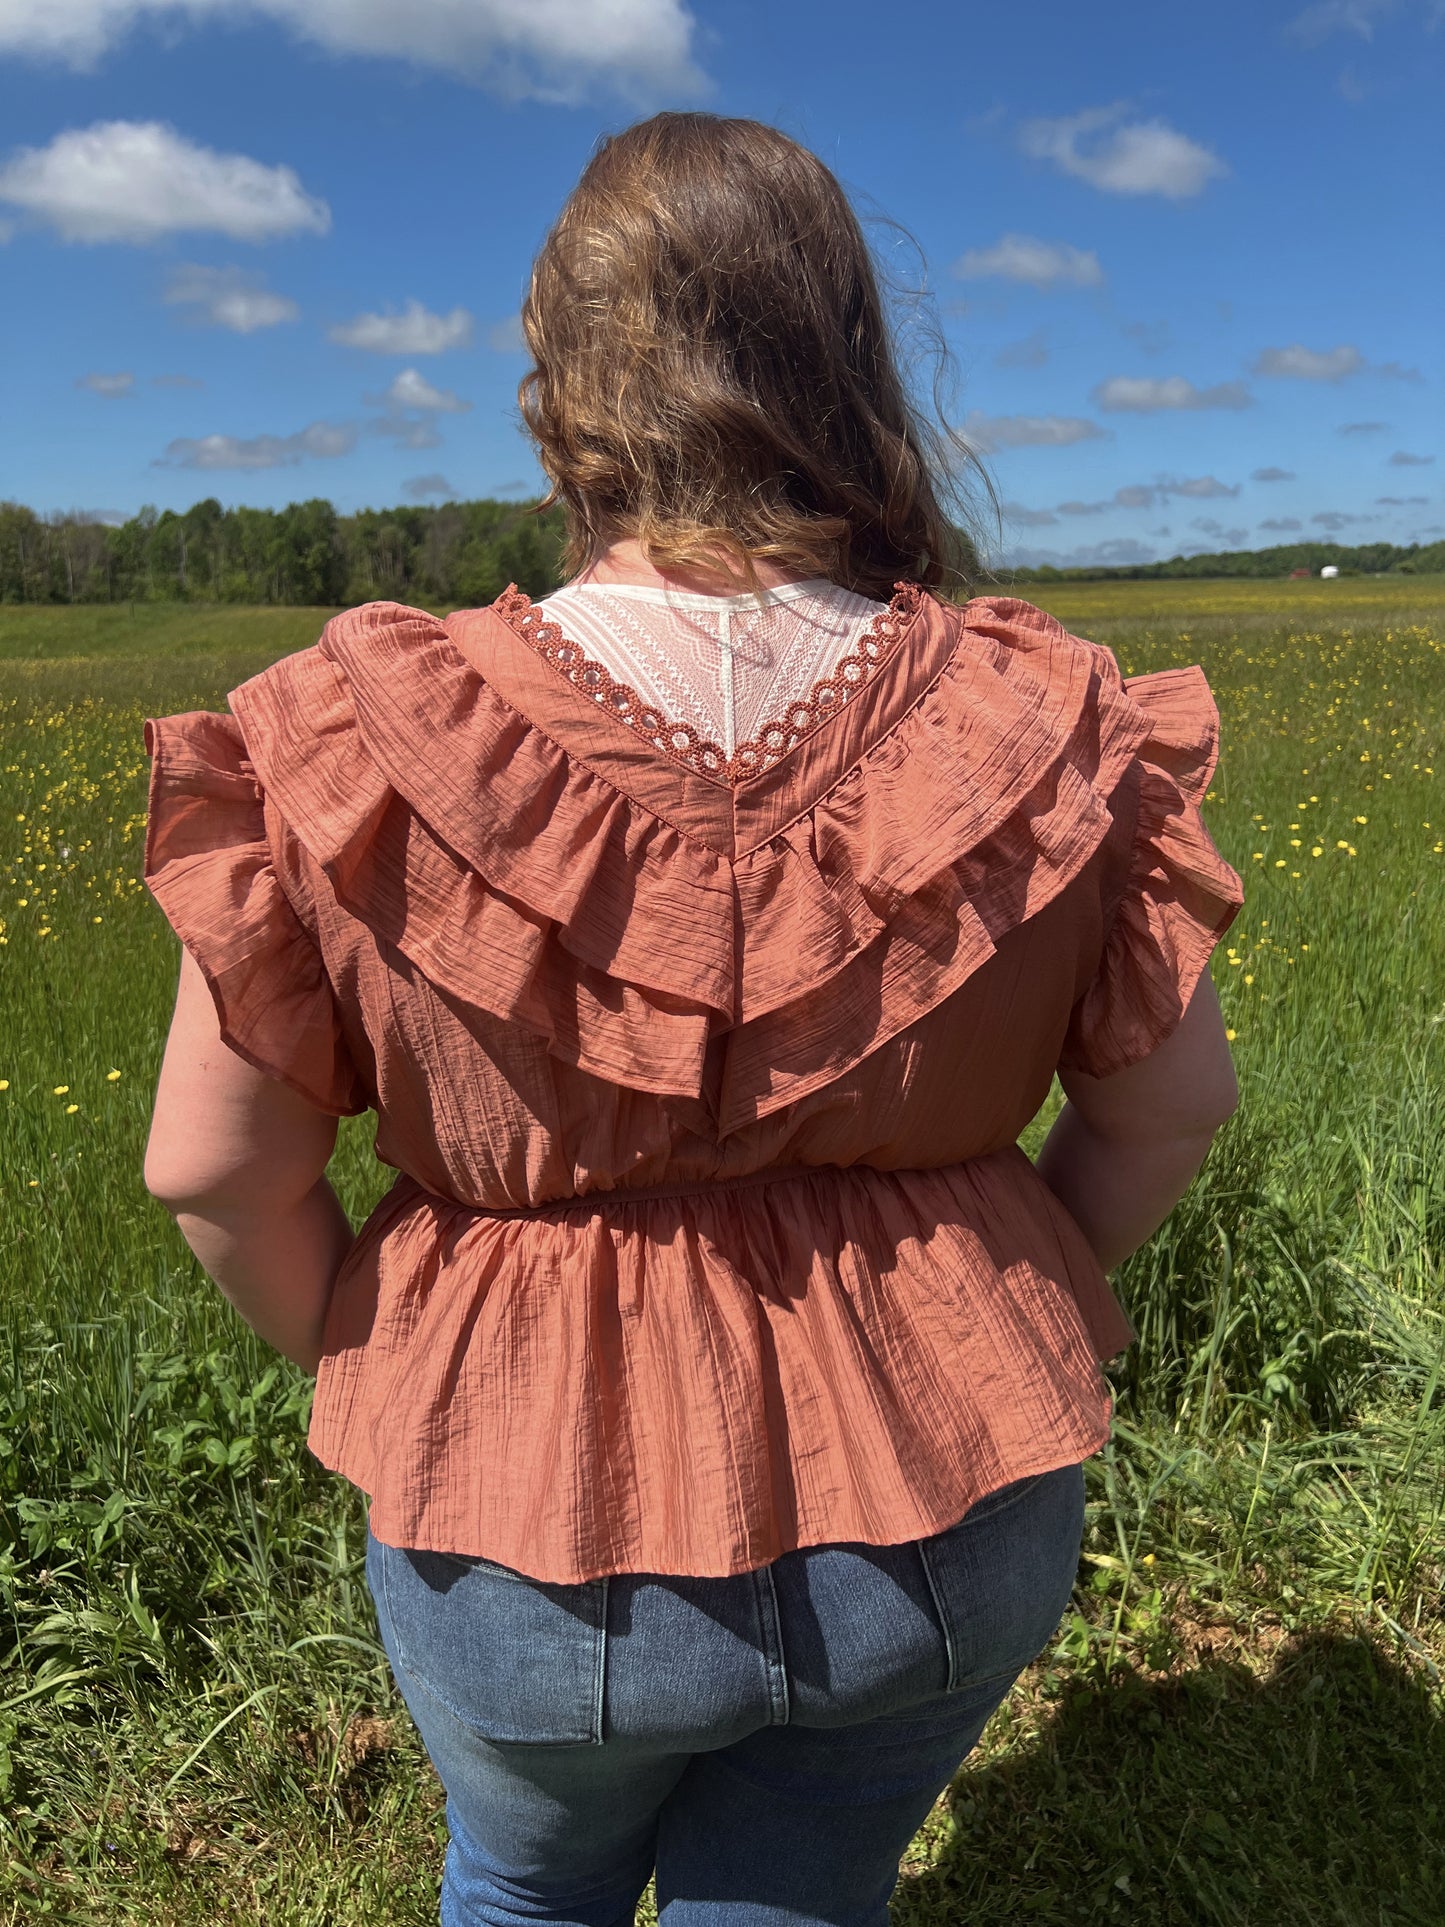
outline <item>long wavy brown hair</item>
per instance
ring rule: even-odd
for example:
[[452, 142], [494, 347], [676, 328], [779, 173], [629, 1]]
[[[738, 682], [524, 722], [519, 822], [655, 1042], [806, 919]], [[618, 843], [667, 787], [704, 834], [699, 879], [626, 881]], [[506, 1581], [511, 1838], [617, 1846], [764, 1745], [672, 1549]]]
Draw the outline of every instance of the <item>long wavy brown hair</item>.
[[951, 477], [972, 458], [961, 439], [914, 406], [904, 386], [870, 248], [840, 183], [814, 154], [769, 125], [699, 113], [660, 113], [602, 142], [538, 253], [520, 319], [534, 364], [519, 386], [520, 406], [552, 488], [540, 507], [563, 504], [568, 531], [566, 565], [575, 574], [615, 539], [634, 536], [656, 568], [712, 574], [758, 587], [754, 563], [764, 560], [886, 600], [900, 578], [939, 587], [970, 575], [973, 544], [944, 510]]

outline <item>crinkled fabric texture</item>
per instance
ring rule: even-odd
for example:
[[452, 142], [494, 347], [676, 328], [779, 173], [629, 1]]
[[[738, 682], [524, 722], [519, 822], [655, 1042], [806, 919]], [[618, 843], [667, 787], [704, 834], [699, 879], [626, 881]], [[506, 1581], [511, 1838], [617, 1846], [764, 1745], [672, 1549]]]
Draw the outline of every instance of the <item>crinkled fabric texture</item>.
[[1107, 1438], [1111, 1403], [1100, 1367], [1133, 1333], [1079, 1229], [1016, 1145], [1061, 1063], [1104, 1077], [1137, 1062], [1170, 1035], [1243, 895], [1199, 813], [1218, 752], [1218, 713], [1197, 667], [1123, 679], [1114, 658], [1022, 601], [984, 596], [958, 608], [900, 584], [883, 658], [869, 681], [768, 770], [729, 785], [677, 764], [559, 674], [528, 645], [515, 594], [448, 619], [378, 603], [336, 617], [320, 640], [229, 692], [230, 714], [191, 712], [145, 722], [151, 773], [145, 880], [209, 981], [228, 1045], [332, 1115], [377, 1111], [376, 1153], [399, 1173], [346, 1259], [332, 1300], [310, 1434], [317, 1455], [372, 1495], [371, 1528], [383, 1542], [487, 1557], [547, 1581], [635, 1571], [724, 1576], [819, 1542], [897, 1543], [941, 1530], [997, 1485], [1085, 1457]]

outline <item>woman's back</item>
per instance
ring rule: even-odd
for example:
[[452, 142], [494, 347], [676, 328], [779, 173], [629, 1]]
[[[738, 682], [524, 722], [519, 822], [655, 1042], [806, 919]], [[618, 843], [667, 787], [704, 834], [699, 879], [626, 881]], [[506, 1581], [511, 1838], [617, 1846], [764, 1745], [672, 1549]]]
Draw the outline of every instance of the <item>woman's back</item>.
[[[335, 618], [319, 642], [231, 691], [232, 719], [199, 714], [153, 722], [151, 884], [178, 930], [203, 951], [245, 895], [235, 969], [215, 973], [232, 1044], [333, 1112], [377, 1108], [377, 1154], [402, 1174], [357, 1241], [334, 1291], [311, 1434], [318, 1455], [372, 1493], [374, 1530], [394, 1543], [480, 1554], [553, 1581], [617, 1570], [734, 1573], [803, 1543], [901, 1540], [937, 1529], [1001, 1482], [1096, 1450], [1110, 1414], [1099, 1366], [1131, 1333], [1080, 1230], [1016, 1145], [1062, 1061], [1103, 1077], [1146, 1054], [1174, 1024], [1238, 895], [1197, 814], [1217, 749], [1214, 706], [1197, 669], [1122, 681], [1112, 658], [1021, 601], [978, 597], [960, 609], [905, 583], [887, 606], [809, 589], [777, 594], [754, 625], [743, 598], [673, 600], [576, 587], [535, 606], [517, 591], [445, 621], [380, 603]], [[188, 804], [210, 807], [214, 849], [197, 853]], [[759, 689], [787, 695], [746, 738], [736, 719], [761, 715]]]

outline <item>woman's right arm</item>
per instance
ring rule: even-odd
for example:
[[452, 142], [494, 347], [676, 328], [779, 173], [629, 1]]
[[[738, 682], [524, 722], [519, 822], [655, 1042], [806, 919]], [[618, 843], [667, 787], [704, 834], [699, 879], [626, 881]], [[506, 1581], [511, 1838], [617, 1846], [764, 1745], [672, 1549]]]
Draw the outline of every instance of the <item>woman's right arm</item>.
[[1040, 1174], [1076, 1220], [1106, 1271], [1118, 1266], [1163, 1224], [1202, 1166], [1216, 1133], [1238, 1107], [1238, 1088], [1216, 990], [1206, 968], [1177, 1027], [1160, 1046], [1137, 1064], [1101, 1080], [1062, 1066], [1058, 1075], [1067, 1100], [1035, 1162]]

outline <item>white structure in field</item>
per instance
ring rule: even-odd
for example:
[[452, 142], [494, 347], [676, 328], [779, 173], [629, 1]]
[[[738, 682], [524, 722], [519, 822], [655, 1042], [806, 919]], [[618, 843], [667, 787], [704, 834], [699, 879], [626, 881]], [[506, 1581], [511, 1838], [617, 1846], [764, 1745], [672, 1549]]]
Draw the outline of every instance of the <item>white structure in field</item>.
[[1339, 574], [1339, 568], [1335, 565], [1324, 565], [1320, 570], [1320, 576], [1323, 578], [1336, 578]]

